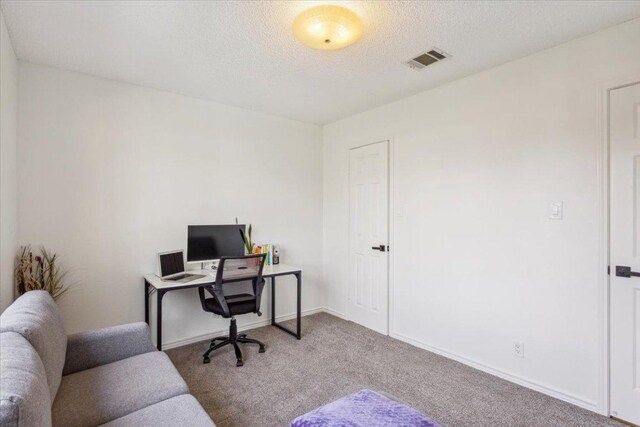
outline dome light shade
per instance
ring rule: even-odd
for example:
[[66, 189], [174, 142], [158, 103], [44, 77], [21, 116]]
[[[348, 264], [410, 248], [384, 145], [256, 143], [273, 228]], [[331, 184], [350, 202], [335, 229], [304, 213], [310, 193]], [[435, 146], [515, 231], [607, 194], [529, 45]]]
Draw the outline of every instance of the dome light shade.
[[294, 35], [303, 43], [308, 46], [316, 49], [329, 50], [341, 49], [350, 45], [359, 39], [362, 33], [363, 27], [362, 21], [358, 15], [350, 10], [340, 6], [330, 5], [324, 5], [312, 8], [303, 12], [294, 20], [293, 27]]

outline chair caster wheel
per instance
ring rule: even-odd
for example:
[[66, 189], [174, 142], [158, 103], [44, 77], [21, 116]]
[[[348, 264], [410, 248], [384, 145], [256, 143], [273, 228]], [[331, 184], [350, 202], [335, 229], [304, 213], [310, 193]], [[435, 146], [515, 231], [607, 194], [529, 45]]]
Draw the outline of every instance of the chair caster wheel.
[[242, 367], [243, 365], [243, 361], [241, 360], [237, 360], [236, 367]]
[[203, 363], [206, 364], [210, 363], [210, 359], [209, 357], [205, 357], [204, 359], [203, 357]]
[[259, 353], [265, 353], [266, 350], [265, 347], [260, 347], [259, 349]]

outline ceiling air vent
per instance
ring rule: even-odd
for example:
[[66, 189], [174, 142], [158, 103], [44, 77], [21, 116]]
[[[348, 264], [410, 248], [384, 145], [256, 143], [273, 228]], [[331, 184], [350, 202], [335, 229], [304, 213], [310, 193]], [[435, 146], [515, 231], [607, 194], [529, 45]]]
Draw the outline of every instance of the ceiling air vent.
[[447, 54], [440, 50], [433, 49], [425, 53], [421, 54], [414, 58], [403, 63], [413, 69], [420, 70], [425, 68], [430, 65], [443, 60], [449, 56]]

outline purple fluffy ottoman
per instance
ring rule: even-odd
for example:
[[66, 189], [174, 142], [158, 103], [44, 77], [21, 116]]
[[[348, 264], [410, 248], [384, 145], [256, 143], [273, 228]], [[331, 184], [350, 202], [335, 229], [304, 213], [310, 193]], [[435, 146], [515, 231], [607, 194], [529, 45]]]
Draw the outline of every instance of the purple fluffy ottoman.
[[345, 397], [314, 410], [297, 418], [291, 423], [291, 427], [389, 427], [393, 426], [410, 427], [440, 427], [437, 423], [410, 407], [384, 395], [370, 390], [363, 390], [359, 392]]

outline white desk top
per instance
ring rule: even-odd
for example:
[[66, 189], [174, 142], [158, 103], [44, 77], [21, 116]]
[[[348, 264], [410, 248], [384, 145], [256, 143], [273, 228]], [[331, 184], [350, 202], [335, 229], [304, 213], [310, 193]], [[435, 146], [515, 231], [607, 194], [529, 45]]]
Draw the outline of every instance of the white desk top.
[[[148, 274], [143, 277], [153, 288], [158, 289], [178, 288], [183, 287], [187, 288], [215, 282], [215, 279], [217, 272], [216, 270], [189, 270], [184, 273], [191, 274], [198, 274], [206, 276], [186, 283], [181, 283], [170, 281], [165, 281], [155, 274]], [[264, 266], [262, 273], [263, 277], [271, 277], [301, 272], [302, 268], [284, 264], [276, 264], [278, 265]]]

